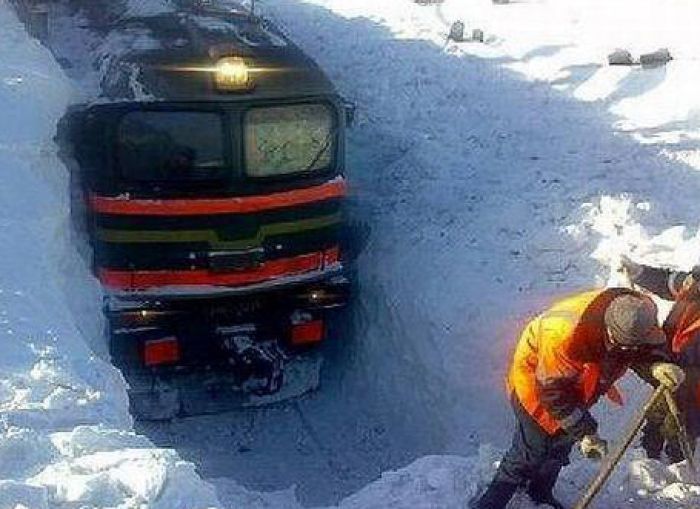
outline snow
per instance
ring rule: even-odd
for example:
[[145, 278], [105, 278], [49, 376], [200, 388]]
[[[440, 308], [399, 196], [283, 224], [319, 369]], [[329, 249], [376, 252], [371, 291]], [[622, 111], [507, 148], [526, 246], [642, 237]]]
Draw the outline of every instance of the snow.
[[[320, 62], [345, 96], [359, 103], [357, 123], [349, 139], [349, 176], [353, 188], [352, 217], [369, 228], [368, 244], [358, 260], [359, 299], [339, 338], [349, 344], [330, 347], [332, 371], [325, 373], [321, 392], [290, 404], [229, 415], [177, 421], [163, 426], [131, 427], [122, 377], [105, 361], [99, 319], [100, 292], [68, 237], [67, 182], [51, 141], [57, 120], [73, 97], [91, 97], [102, 76], [94, 66], [108, 52], [151, 43], [147, 34], [137, 33], [128, 41], [101, 41], [75, 28], [77, 17], [51, 20], [61, 39], [58, 58], [74, 57], [69, 83], [48, 52], [25, 35], [5, 4], [0, 4], [0, 22], [9, 51], [0, 52], [0, 152], [10, 172], [1, 188], [0, 339], [0, 508], [98, 507], [403, 508], [460, 508], [491, 476], [500, 453], [508, 445], [512, 422], [501, 382], [516, 335], [529, 316], [563, 294], [596, 285], [624, 283], [616, 270], [621, 253], [643, 262], [688, 268], [698, 261], [700, 203], [696, 200], [700, 162], [697, 80], [698, 6], [686, 0], [670, 0], [661, 7], [649, 0], [539, 0], [496, 5], [486, 0], [420, 6], [406, 0], [276, 0], [259, 6]], [[700, 504], [700, 490], [683, 465], [669, 466], [645, 459], [635, 449], [628, 454], [601, 497], [598, 507], [691, 507]], [[602, 404], [596, 410], [606, 437], [615, 438], [648, 391], [632, 378], [624, 381], [626, 405], [621, 411]], [[576, 455], [557, 486], [562, 500], [572, 504], [598, 467]], [[619, 47], [635, 56], [667, 47], [675, 59], [660, 68], [608, 67], [607, 56]], [[485, 43], [447, 43], [449, 24], [458, 19], [485, 32]], [[169, 2], [129, 2], [127, 7], [147, 16], [169, 8]], [[521, 495], [511, 507], [532, 508]], [[178, 450], [155, 448], [149, 439]]]
[[122, 449], [115, 451], [97, 452], [51, 465], [28, 482], [47, 487], [51, 495], [52, 502], [58, 505], [74, 503], [84, 504], [93, 507], [113, 507], [137, 503], [160, 509], [182, 509], [214, 507], [217, 503], [213, 487], [203, 484], [197, 475], [192, 464], [180, 460], [173, 450], [134, 449]]
[[[447, 1], [441, 6], [420, 6], [407, 2], [313, 0], [304, 2], [282, 1], [264, 7], [326, 69], [345, 95], [359, 104], [358, 121], [350, 140], [350, 176], [358, 203], [354, 214], [372, 226], [369, 243], [358, 268], [363, 298], [356, 315], [361, 366], [375, 385], [372, 392], [383, 401], [390, 426], [420, 440], [432, 450], [472, 455], [480, 443], [493, 442], [505, 448], [512, 430], [501, 382], [517, 332], [529, 316], [561, 295], [611, 280], [622, 252], [642, 261], [688, 267], [697, 261], [697, 168], [688, 164], [699, 157], [694, 113], [699, 98], [691, 90], [697, 66], [691, 57], [698, 39], [693, 22], [698, 8], [680, 0], [664, 7], [662, 17], [650, 2], [541, 1], [495, 5], [489, 1]], [[628, 48], [635, 56], [667, 46], [676, 59], [660, 69], [607, 67], [607, 55], [618, 47]], [[596, 409], [607, 437], [616, 437], [646, 393], [633, 378], [625, 381], [626, 410]], [[560, 483], [565, 499], [579, 493], [596, 468], [578, 460], [565, 473]], [[459, 19], [486, 32], [486, 44], [445, 42], [450, 22]], [[607, 492], [606, 508], [624, 502], [629, 493]]]
[[[66, 301], [66, 294], [73, 299], [99, 299], [99, 290], [87, 275], [87, 269], [74, 252], [67, 235], [67, 213], [66, 176], [57, 158], [52, 140], [57, 120], [72, 97], [69, 84], [44, 48], [29, 40], [6, 6], [0, 18], [10, 46], [0, 62], [0, 72], [6, 78], [1, 89], [0, 104], [5, 114], [1, 120], [3, 136], [0, 149], [6, 170], [0, 197], [3, 212], [0, 227], [4, 256], [0, 262], [0, 333], [4, 347], [0, 364], [3, 420], [6, 427], [25, 426], [41, 429], [66, 423], [102, 421], [106, 424], [124, 425], [130, 423], [128, 412], [120, 411], [124, 397], [119, 374], [94, 355], [81, 337]], [[86, 282], [76, 287], [70, 281], [75, 278]]]
[[133, 17], [147, 17], [174, 11], [177, 9], [170, 0], [128, 0], [125, 15]]
[[[100, 289], [70, 240], [68, 175], [57, 156], [53, 140], [56, 124], [74, 96], [74, 90], [46, 48], [27, 36], [6, 2], [0, 5], [0, 23], [4, 45], [0, 57], [0, 157], [3, 162], [3, 184], [0, 188], [0, 241], [0, 342], [3, 346], [0, 358], [0, 507], [33, 509], [73, 507], [139, 507], [201, 509], [219, 506], [214, 489], [199, 478], [193, 465], [182, 460], [175, 451], [155, 448], [147, 439], [133, 434], [124, 381], [118, 371], [99, 355], [105, 348], [90, 349], [105, 341], [101, 338]], [[92, 310], [76, 319], [72, 311]]]

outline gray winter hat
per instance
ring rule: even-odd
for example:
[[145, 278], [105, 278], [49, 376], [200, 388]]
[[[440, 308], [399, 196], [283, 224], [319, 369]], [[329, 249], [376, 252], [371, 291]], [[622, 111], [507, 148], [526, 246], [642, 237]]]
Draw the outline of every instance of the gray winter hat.
[[657, 308], [651, 299], [643, 296], [627, 295], [616, 297], [606, 309], [604, 320], [607, 327], [610, 332], [612, 342], [621, 346], [636, 347], [646, 345], [662, 345], [666, 343], [666, 337], [662, 329], [658, 326], [657, 317]]

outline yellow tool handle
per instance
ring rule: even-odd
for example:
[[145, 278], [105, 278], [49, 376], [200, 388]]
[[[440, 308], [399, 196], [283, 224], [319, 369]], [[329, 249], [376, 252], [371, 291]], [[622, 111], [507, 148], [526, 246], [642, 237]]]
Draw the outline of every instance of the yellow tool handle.
[[671, 391], [667, 390], [665, 392], [665, 397], [668, 409], [678, 433], [678, 439], [684, 456], [692, 473], [694, 478], [697, 478], [697, 472], [694, 460], [694, 450], [690, 443], [686, 427], [675, 399]]

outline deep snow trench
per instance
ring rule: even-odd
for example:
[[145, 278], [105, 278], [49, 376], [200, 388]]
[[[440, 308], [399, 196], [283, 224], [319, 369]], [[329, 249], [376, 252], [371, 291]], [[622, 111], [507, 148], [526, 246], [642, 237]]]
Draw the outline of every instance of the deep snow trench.
[[[89, 343], [97, 343], [86, 303], [99, 299], [94, 287], [60, 305], [63, 286], [29, 310], [8, 304], [16, 314], [3, 337], [15, 334], [22, 317], [57, 317], [41, 309], [60, 309], [73, 347], [60, 354], [24, 338], [9, 378], [3, 374], [3, 411], [15, 409], [0, 446], [30, 459], [19, 475], [8, 469], [18, 464], [0, 457], [0, 476], [16, 480], [11, 486], [0, 483], [0, 502], [41, 501], [40, 507], [127, 507], [136, 501], [154, 507], [214, 506], [214, 494], [198, 483], [184, 459], [195, 464], [200, 475], [214, 484], [224, 507], [292, 507], [337, 504], [341, 507], [462, 507], [478, 481], [489, 478], [496, 452], [482, 445], [507, 446], [511, 422], [501, 382], [516, 333], [528, 316], [559, 295], [606, 282], [609, 264], [622, 252], [650, 262], [686, 267], [698, 260], [698, 174], [697, 97], [685, 84], [698, 74], [695, 63], [680, 60], [660, 70], [613, 70], [600, 65], [611, 45], [676, 44], [672, 52], [689, 53], [696, 41], [694, 27], [681, 23], [700, 10], [677, 0], [666, 32], [654, 25], [654, 13], [629, 0], [610, 10], [605, 2], [549, 1], [494, 6], [490, 1], [447, 1], [441, 10], [404, 0], [273, 0], [261, 7], [325, 68], [342, 93], [359, 104], [358, 122], [350, 136], [348, 155], [354, 219], [369, 226], [369, 241], [358, 262], [359, 292], [328, 353], [322, 391], [300, 400], [262, 409], [136, 427], [159, 446], [176, 448], [177, 454], [159, 450], [129, 432], [128, 416], [118, 413], [124, 396], [120, 377], [106, 366], [98, 369], [116, 380], [90, 380], [90, 363], [102, 363], [87, 350], [74, 326], [76, 316]], [[88, 277], [75, 255], [66, 255], [64, 183], [51, 172], [59, 164], [50, 148], [26, 169], [0, 198], [9, 215], [2, 217], [3, 237], [11, 244], [32, 224], [26, 246], [44, 246], [47, 233], [60, 240], [46, 262], [47, 278]], [[18, 30], [0, 3], [3, 27], [13, 27], [15, 62], [0, 52], [4, 103], [28, 112], [32, 95], [50, 89], [42, 74], [66, 85], [40, 112], [52, 121], [38, 129], [39, 120], [6, 123], [0, 143], [13, 162], [38, 138], [49, 147], [52, 127], [71, 95], [59, 69]], [[641, 492], [640, 508], [698, 504], [700, 489], [676, 482], [685, 474], [650, 462], [634, 461], [619, 470], [599, 507], [622, 507]], [[80, 96], [91, 95], [93, 59], [113, 41], [94, 41], [66, 17], [55, 20], [55, 56], [73, 61], [65, 70]], [[47, 290], [21, 262], [22, 246], [6, 255], [2, 296], [23, 292], [33, 299]], [[487, 30], [487, 45], [446, 45], [444, 21], [458, 18]], [[626, 411], [598, 410], [605, 432], [613, 438], [645, 392], [629, 380]], [[596, 467], [578, 460], [563, 475], [559, 487], [565, 501], [572, 502]], [[65, 363], [79, 372], [69, 380], [87, 378], [84, 404], [65, 394], [55, 379]], [[60, 201], [27, 223], [27, 205], [38, 198]], [[625, 12], [635, 12], [635, 22], [622, 41], [613, 28]], [[424, 458], [351, 495], [386, 471], [401, 467], [426, 454], [461, 454]], [[11, 125], [32, 125], [24, 140], [6, 137]], [[79, 424], [110, 425], [117, 430], [74, 430]], [[40, 84], [24, 90], [17, 79], [32, 75]], [[37, 379], [45, 385], [25, 412]], [[45, 189], [42, 194], [29, 196], [15, 193], [16, 189]], [[150, 479], [144, 484], [127, 484], [129, 475]], [[51, 454], [30, 447], [36, 436]], [[130, 2], [157, 9], [168, 2]], [[663, 38], [672, 25], [685, 35]], [[75, 405], [90, 411], [75, 418]], [[640, 43], [655, 27], [653, 42]], [[517, 500], [513, 507], [530, 507], [525, 500]], [[21, 90], [25, 103], [17, 102], [15, 90]], [[35, 70], [21, 58], [42, 64]], [[184, 491], [171, 489], [181, 478]], [[19, 52], [27, 47], [41, 56]]]

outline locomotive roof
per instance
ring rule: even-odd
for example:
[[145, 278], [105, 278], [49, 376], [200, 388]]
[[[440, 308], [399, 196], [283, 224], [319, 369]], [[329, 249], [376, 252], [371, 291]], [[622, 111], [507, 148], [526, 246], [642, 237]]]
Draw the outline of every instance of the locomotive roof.
[[[100, 31], [101, 43], [98, 54], [102, 69], [102, 99], [110, 101], [237, 101], [258, 98], [298, 97], [334, 93], [333, 86], [315, 62], [269, 22], [242, 11], [212, 7], [201, 8], [171, 12], [161, 12], [154, 15], [122, 18]], [[246, 93], [222, 93], [215, 89], [211, 70], [221, 57], [238, 56], [260, 71], [254, 74], [254, 87]]]

